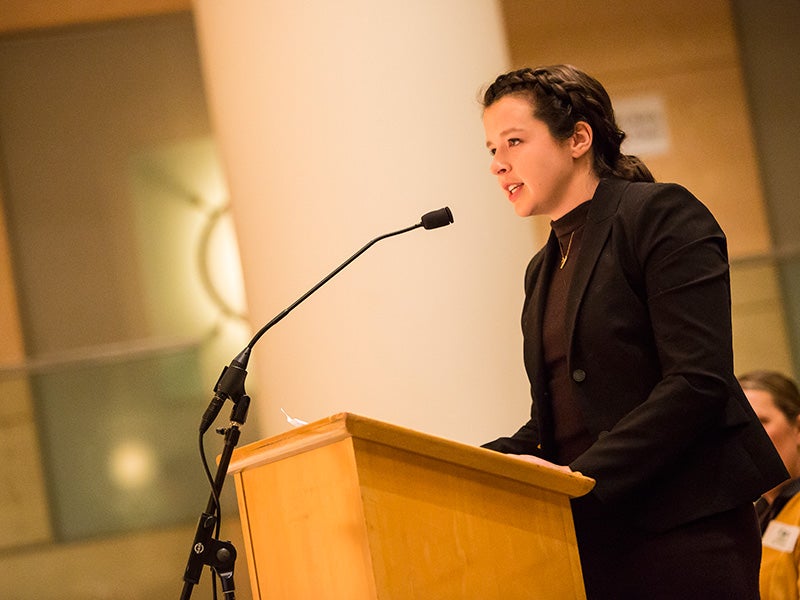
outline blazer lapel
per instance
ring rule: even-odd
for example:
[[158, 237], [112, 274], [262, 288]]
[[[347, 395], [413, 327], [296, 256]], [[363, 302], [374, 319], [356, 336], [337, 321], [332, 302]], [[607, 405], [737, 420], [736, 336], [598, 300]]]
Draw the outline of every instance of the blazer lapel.
[[531, 387], [531, 392], [537, 419], [540, 437], [540, 448], [544, 457], [548, 457], [552, 445], [551, 430], [551, 408], [546, 392], [547, 379], [545, 375], [544, 356], [541, 336], [548, 285], [545, 279], [554, 268], [560, 254], [557, 240], [552, 231], [545, 246], [532, 261], [526, 275], [526, 301], [523, 308], [524, 352], [524, 361]]
[[631, 183], [625, 180], [613, 179], [602, 179], [599, 184], [590, 204], [580, 249], [565, 306], [565, 323], [568, 345], [571, 348], [579, 308], [588, 288], [588, 284], [610, 232], [613, 219], [611, 218], [616, 212], [623, 190]]
[[526, 340], [536, 339], [536, 343], [526, 341], [525, 353], [526, 357], [526, 365], [535, 365], [535, 372], [528, 373], [536, 383], [542, 382], [543, 378], [544, 365], [543, 350], [541, 342], [542, 338], [541, 334], [548, 288], [548, 282], [544, 280], [552, 270], [559, 254], [557, 240], [552, 230], [546, 244], [542, 251], [532, 262], [526, 275], [526, 303], [523, 310], [523, 330], [537, 332], [536, 336], [526, 336]]

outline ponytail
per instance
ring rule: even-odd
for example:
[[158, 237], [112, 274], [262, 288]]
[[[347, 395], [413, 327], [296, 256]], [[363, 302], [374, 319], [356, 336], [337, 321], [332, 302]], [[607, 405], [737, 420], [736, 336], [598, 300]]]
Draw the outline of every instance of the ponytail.
[[610, 170], [610, 174], [619, 178], [631, 181], [654, 182], [655, 179], [651, 172], [644, 162], [636, 156], [632, 155], [628, 155], [620, 153], [617, 158], [614, 167]]

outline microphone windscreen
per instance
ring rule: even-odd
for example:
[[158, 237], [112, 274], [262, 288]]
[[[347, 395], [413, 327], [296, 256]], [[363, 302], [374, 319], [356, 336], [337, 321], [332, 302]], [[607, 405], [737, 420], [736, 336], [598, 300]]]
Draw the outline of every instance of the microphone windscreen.
[[440, 209], [427, 213], [420, 218], [423, 226], [426, 230], [433, 229], [448, 225], [454, 222], [453, 216], [448, 206]]

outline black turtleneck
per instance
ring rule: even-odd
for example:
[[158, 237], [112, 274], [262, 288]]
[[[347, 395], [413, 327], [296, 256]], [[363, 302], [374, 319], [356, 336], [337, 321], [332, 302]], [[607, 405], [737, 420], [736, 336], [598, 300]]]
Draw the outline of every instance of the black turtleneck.
[[555, 221], [551, 221], [551, 228], [559, 243], [561, 255], [549, 275], [549, 284], [543, 322], [543, 351], [547, 372], [554, 429], [555, 453], [555, 463], [568, 465], [591, 445], [592, 440], [585, 427], [583, 414], [571, 394], [571, 383], [567, 361], [568, 342], [566, 335], [566, 320], [565, 309], [568, 292], [580, 250], [590, 201], [586, 201]]

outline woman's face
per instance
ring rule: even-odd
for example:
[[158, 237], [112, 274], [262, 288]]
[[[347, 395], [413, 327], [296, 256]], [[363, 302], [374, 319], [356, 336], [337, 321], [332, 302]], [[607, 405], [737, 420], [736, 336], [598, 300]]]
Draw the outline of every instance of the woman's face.
[[800, 452], [798, 448], [800, 444], [800, 424], [797, 419], [793, 422], [789, 421], [786, 416], [776, 405], [770, 392], [762, 390], [745, 389], [744, 391], [754, 410], [776, 448], [792, 478], [800, 477]]
[[572, 208], [570, 190], [574, 187], [575, 169], [571, 140], [558, 140], [553, 137], [545, 123], [533, 117], [533, 108], [526, 98], [511, 95], [502, 97], [485, 109], [483, 116], [487, 147], [492, 155], [491, 170], [514, 207], [516, 214], [523, 217], [534, 215], [548, 215], [554, 220], [565, 214]]

